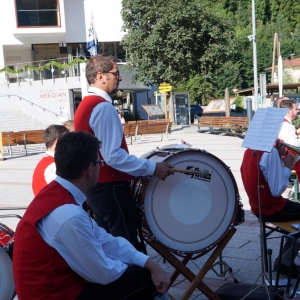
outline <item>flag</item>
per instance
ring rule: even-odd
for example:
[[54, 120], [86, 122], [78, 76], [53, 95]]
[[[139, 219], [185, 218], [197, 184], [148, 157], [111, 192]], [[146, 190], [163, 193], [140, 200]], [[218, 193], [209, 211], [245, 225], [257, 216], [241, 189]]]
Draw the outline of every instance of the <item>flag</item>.
[[91, 15], [90, 26], [90, 27], [88, 31], [88, 36], [86, 48], [92, 56], [96, 55], [98, 52], [98, 43], [96, 31], [95, 29], [93, 15]]

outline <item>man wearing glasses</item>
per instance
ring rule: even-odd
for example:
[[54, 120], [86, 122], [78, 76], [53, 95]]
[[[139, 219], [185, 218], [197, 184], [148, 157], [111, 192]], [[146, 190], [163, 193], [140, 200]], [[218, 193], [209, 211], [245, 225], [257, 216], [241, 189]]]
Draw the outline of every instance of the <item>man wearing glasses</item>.
[[293, 126], [293, 122], [298, 116], [298, 109], [296, 105], [297, 104], [292, 101], [283, 99], [280, 103], [280, 108], [287, 108], [289, 109], [284, 119], [281, 129], [279, 133], [278, 138], [286, 143], [299, 147], [300, 145], [300, 140], [297, 133], [294, 124]]
[[143, 299], [152, 300], [154, 296], [160, 299], [169, 299], [166, 292], [170, 284], [169, 277], [160, 266], [146, 255], [138, 251], [125, 239], [121, 237], [114, 237], [96, 224], [83, 208], [87, 190], [96, 184], [102, 164], [98, 154], [100, 143], [97, 138], [86, 132], [80, 131], [67, 133], [57, 141], [55, 156], [57, 177], [43, 189], [39, 193], [32, 201], [17, 227], [14, 239], [13, 269], [16, 291], [19, 299], [50, 299], [103, 300], [119, 299], [138, 300]]
[[159, 162], [157, 163], [144, 159], [129, 154], [125, 139], [122, 125], [117, 112], [112, 104], [111, 95], [117, 92], [119, 83], [122, 79], [119, 73], [115, 57], [103, 54], [93, 56], [88, 62], [86, 68], [86, 77], [89, 84], [89, 88], [88, 95], [84, 97], [77, 110], [74, 117], [74, 124], [75, 130], [84, 130], [94, 135], [103, 142], [100, 151], [100, 158], [104, 160], [105, 164], [101, 170], [96, 187], [88, 190], [88, 203], [94, 212], [96, 221], [98, 225], [104, 228], [114, 236], [122, 236], [131, 242], [137, 249], [141, 249], [137, 239], [137, 226], [138, 214], [135, 202], [130, 187], [130, 180], [138, 176], [149, 176], [154, 175], [163, 180], [168, 176], [174, 173], [171, 165], [165, 162]]

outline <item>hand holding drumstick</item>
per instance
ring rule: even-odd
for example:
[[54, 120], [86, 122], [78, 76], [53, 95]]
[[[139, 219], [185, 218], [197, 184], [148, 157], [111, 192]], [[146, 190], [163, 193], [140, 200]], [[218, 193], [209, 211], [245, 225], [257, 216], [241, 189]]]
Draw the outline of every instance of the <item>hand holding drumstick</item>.
[[156, 177], [162, 180], [164, 180], [170, 175], [174, 175], [173, 166], [166, 162], [157, 162], [154, 174]]

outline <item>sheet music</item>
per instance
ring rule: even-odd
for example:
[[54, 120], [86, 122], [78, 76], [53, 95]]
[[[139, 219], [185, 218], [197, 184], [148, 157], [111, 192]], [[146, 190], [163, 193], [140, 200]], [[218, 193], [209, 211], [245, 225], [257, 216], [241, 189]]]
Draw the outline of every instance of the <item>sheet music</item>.
[[283, 122], [285, 116], [288, 111], [288, 108], [273, 108], [270, 107], [266, 108], [259, 108], [255, 114], [251, 122], [244, 140], [242, 144], [242, 147], [269, 152], [271, 152], [273, 145], [276, 140]]

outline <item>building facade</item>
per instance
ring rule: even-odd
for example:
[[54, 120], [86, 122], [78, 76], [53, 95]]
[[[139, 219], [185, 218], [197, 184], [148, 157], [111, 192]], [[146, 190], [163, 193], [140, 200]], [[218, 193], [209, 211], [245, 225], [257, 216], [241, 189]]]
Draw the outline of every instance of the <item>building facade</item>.
[[91, 26], [91, 16], [94, 20], [94, 28], [97, 34], [98, 40], [99, 53], [108, 53], [117, 57], [120, 61], [119, 68], [123, 79], [119, 86], [122, 96], [120, 100], [124, 108], [130, 107], [135, 113], [139, 112], [142, 118], [147, 118], [147, 114], [140, 105], [154, 103], [153, 94], [154, 90], [140, 83], [131, 84], [132, 73], [125, 73], [123, 69], [125, 58], [125, 52], [120, 42], [125, 33], [122, 29], [121, 6], [121, 0], [111, 0], [105, 3], [95, 0], [6, 0], [0, 13], [0, 23], [2, 27], [0, 45], [0, 106], [2, 110], [15, 109], [27, 114], [35, 119], [50, 123], [59, 123], [73, 118], [75, 109], [87, 90], [87, 85], [84, 74], [85, 64], [76, 59], [88, 58], [90, 54], [86, 49], [86, 43], [89, 30]]

